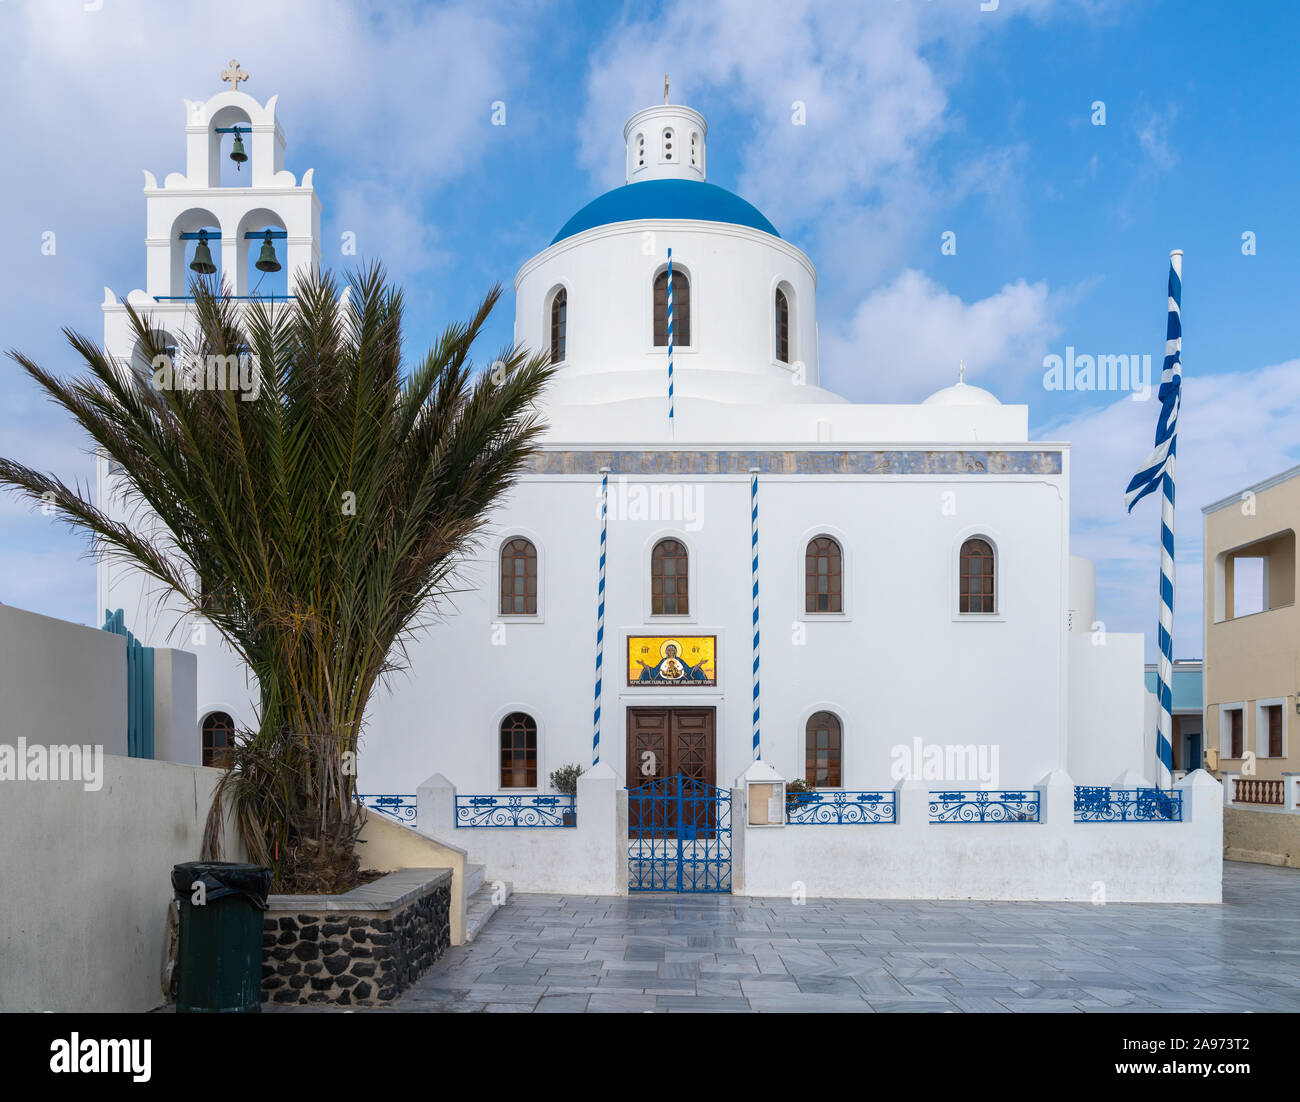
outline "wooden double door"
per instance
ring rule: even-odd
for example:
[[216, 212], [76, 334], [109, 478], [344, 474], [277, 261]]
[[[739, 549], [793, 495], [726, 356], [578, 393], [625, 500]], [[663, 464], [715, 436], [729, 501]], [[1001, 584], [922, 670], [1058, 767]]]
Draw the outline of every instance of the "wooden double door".
[[679, 774], [709, 785], [716, 785], [716, 713], [713, 707], [629, 707], [627, 711], [627, 785], [630, 789]]

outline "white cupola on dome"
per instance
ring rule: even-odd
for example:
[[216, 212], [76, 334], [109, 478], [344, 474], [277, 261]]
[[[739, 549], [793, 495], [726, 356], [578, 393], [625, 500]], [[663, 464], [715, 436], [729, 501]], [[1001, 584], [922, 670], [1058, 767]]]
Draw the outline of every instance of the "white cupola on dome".
[[959, 377], [956, 384], [942, 389], [932, 394], [923, 401], [922, 405], [955, 407], [966, 406], [1001, 406], [1000, 402], [990, 391], [964, 383], [964, 361], [959, 368]]
[[708, 124], [700, 113], [689, 107], [667, 103], [667, 78], [665, 84], [665, 103], [642, 110], [631, 117], [623, 129], [627, 148], [626, 179], [629, 184], [645, 180], [672, 179], [705, 180], [705, 143]]

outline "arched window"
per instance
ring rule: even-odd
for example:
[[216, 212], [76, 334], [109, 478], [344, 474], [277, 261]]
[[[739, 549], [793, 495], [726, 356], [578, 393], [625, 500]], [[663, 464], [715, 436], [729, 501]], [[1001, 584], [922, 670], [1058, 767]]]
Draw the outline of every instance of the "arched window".
[[775, 341], [776, 361], [783, 363], [789, 363], [790, 358], [789, 351], [790, 314], [788, 300], [784, 292], [778, 288], [775, 293]]
[[231, 716], [224, 712], [209, 713], [202, 721], [202, 764], [209, 767], [228, 768], [230, 754], [234, 746], [235, 725]]
[[662, 159], [665, 161], [674, 161], [674, 131], [670, 128], [664, 128], [662, 135]]
[[690, 163], [692, 167], [699, 167], [699, 136], [698, 132], [692, 131], [690, 138]]
[[644, 133], [638, 133], [636, 140], [637, 164], [638, 169], [645, 167], [645, 151], [646, 149]]
[[810, 541], [807, 546], [805, 560], [806, 596], [805, 609], [806, 613], [843, 613], [843, 584], [842, 551], [837, 541], [828, 536], [819, 536]]
[[842, 728], [838, 717], [828, 711], [819, 711], [809, 718], [806, 727], [805, 781], [814, 787], [838, 788], [842, 786], [841, 756], [842, 752]]
[[537, 615], [538, 578], [538, 564], [536, 548], [532, 542], [525, 538], [516, 538], [509, 541], [501, 548], [500, 613], [508, 615]]
[[553, 297], [551, 304], [550, 331], [550, 345], [551, 363], [556, 364], [562, 363], [566, 358], [567, 336], [567, 290], [561, 287]]
[[991, 544], [982, 538], [971, 538], [964, 542], [960, 550], [959, 599], [959, 612], [964, 613], [992, 613], [996, 612], [994, 554]]
[[537, 786], [537, 726], [532, 717], [522, 712], [515, 712], [506, 716], [501, 722], [499, 732], [500, 758], [500, 788], [533, 788]]
[[689, 615], [688, 570], [689, 562], [687, 549], [679, 540], [665, 539], [658, 542], [653, 549], [651, 559], [652, 615]]
[[[691, 345], [691, 300], [689, 279], [684, 271], [674, 267], [673, 277], [674, 345], [679, 347]], [[654, 346], [659, 347], [667, 346], [667, 274], [666, 270], [656, 276], [653, 287], [653, 310]]]

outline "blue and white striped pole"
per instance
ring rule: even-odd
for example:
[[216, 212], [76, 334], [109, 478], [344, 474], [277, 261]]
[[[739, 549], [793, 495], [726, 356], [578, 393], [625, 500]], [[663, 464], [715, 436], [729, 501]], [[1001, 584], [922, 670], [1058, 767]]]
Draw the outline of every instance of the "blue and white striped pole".
[[753, 677], [752, 700], [753, 709], [752, 718], [753, 760], [758, 761], [761, 757], [760, 734], [760, 641], [759, 618], [758, 537], [758, 468], [753, 466], [750, 470], [751, 478], [751, 560], [752, 606], [752, 657]]
[[[1175, 514], [1176, 430], [1177, 407], [1174, 409], [1168, 458], [1162, 480], [1161, 503], [1161, 567], [1159, 629], [1159, 724], [1157, 738], [1157, 786], [1164, 788], [1172, 788], [1172, 718], [1173, 626], [1175, 583]], [[1181, 382], [1181, 250], [1171, 251], [1166, 352], [1166, 372], [1172, 367]]]
[[670, 430], [675, 428], [674, 389], [674, 319], [673, 277], [672, 266], [672, 251], [670, 247], [668, 251], [667, 274], [667, 303], [666, 307], [667, 319], [668, 390]]
[[598, 611], [596, 646], [593, 733], [593, 765], [600, 763], [600, 750], [601, 698], [602, 692], [605, 606], [608, 482], [609, 468], [604, 466], [601, 470], [601, 524], [599, 558]]
[[1157, 691], [1159, 710], [1156, 744], [1157, 786], [1168, 789], [1172, 783], [1172, 721], [1173, 623], [1175, 580], [1174, 532], [1175, 528], [1175, 485], [1177, 422], [1181, 404], [1181, 278], [1182, 250], [1173, 250], [1170, 255], [1166, 352], [1158, 396], [1162, 404], [1155, 439], [1155, 448], [1126, 490], [1129, 511], [1139, 499], [1159, 487], [1161, 494], [1161, 558], [1158, 639], [1159, 650]]

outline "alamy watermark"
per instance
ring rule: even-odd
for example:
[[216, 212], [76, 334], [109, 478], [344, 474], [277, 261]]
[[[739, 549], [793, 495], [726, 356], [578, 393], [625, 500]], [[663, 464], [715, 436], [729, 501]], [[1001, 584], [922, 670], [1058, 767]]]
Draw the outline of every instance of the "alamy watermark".
[[999, 749], [997, 745], [975, 744], [927, 744], [919, 737], [915, 737], [910, 745], [898, 744], [891, 749], [891, 777], [894, 781], [917, 780], [949, 782], [958, 781], [976, 782], [994, 788], [999, 784]]
[[103, 763], [104, 751], [102, 745], [28, 745], [26, 737], [18, 737], [16, 745], [0, 744], [0, 781], [81, 781], [86, 791], [95, 792], [103, 787]]
[[[696, 532], [703, 528], [702, 509], [703, 489], [701, 485], [676, 482], [631, 483], [626, 477], [622, 476], [610, 481], [608, 488], [608, 520], [630, 520], [667, 521], [681, 524], [685, 531]], [[596, 509], [599, 517], [601, 501], [600, 490], [596, 489]]]
[[152, 359], [152, 385], [159, 390], [226, 390], [239, 392], [241, 401], [255, 401], [260, 393], [261, 373], [256, 358], [249, 355], [209, 355], [205, 357], [194, 355], [173, 356], [161, 354]]
[[1044, 357], [1043, 387], [1049, 391], [1132, 391], [1133, 401], [1146, 401], [1152, 390], [1152, 357], [1148, 354], [1093, 355], [1076, 353], [1074, 346], [1067, 346], [1064, 357], [1052, 353]]

